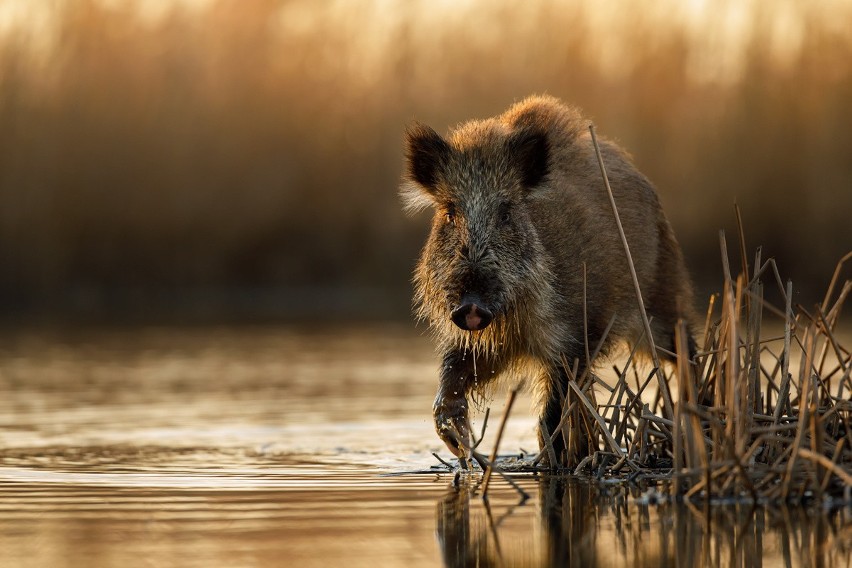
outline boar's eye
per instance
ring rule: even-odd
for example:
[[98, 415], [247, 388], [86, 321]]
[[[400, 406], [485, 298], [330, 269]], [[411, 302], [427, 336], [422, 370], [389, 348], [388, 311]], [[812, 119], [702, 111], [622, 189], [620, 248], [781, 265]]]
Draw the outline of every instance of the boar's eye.
[[448, 204], [445, 209], [445, 219], [447, 224], [454, 225], [455, 223], [455, 209], [452, 204]]
[[511, 219], [511, 203], [502, 203], [498, 211], [498, 217], [501, 224], [507, 224]]

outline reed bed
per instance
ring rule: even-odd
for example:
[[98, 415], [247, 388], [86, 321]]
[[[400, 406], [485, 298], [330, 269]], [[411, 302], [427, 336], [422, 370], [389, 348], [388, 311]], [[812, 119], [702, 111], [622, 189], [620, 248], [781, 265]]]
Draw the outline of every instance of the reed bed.
[[[490, 478], [492, 470], [508, 480], [507, 471], [582, 475], [626, 482], [666, 481], [672, 499], [766, 502], [796, 502], [812, 500], [852, 500], [852, 354], [838, 333], [842, 308], [852, 288], [852, 280], [839, 281], [845, 264], [852, 259], [852, 251], [841, 259], [821, 304], [808, 308], [795, 303], [792, 282], [783, 283], [773, 259], [763, 261], [758, 248], [752, 275], [745, 264], [739, 275], [731, 276], [725, 236], [720, 234], [725, 277], [722, 292], [711, 297], [706, 314], [703, 343], [694, 360], [687, 358], [685, 322], [681, 322], [677, 331], [676, 364], [656, 366], [644, 373], [633, 348], [625, 364], [612, 366], [616, 378], [607, 382], [591, 372], [577, 377], [574, 365], [564, 362], [569, 379], [560, 427], [549, 435], [565, 437], [567, 451], [560, 457], [548, 446], [532, 459], [496, 459], [499, 436], [489, 460], [472, 447], [470, 454]], [[776, 286], [785, 306], [775, 307], [763, 298], [766, 280]], [[502, 430], [512, 405], [508, 403], [498, 430]], [[513, 402], [517, 388], [509, 394]]]
[[[849, 499], [852, 488], [852, 399], [852, 357], [836, 333], [843, 305], [852, 287], [852, 281], [838, 282], [844, 263], [852, 258], [852, 252], [841, 260], [822, 303], [809, 309], [793, 303], [793, 283], [783, 284], [773, 260], [762, 261], [758, 249], [752, 276], [745, 269], [735, 277], [730, 275], [724, 233], [721, 237], [725, 279], [722, 293], [710, 299], [706, 317], [703, 347], [692, 362], [687, 355], [685, 322], [677, 329], [677, 363], [670, 368], [656, 367], [647, 375], [641, 375], [633, 353], [622, 368], [615, 367], [617, 380], [611, 385], [593, 375], [570, 379], [559, 434], [566, 438], [568, 452], [557, 461], [557, 471], [633, 478], [663, 474], [671, 479], [671, 496], [692, 499], [798, 500], [825, 496]], [[768, 275], [777, 285], [785, 304], [782, 310], [764, 301], [764, 280]], [[765, 316], [781, 321], [783, 335], [765, 334]], [[655, 377], [665, 388], [654, 388]], [[670, 408], [666, 401], [666, 392], [672, 397]]]

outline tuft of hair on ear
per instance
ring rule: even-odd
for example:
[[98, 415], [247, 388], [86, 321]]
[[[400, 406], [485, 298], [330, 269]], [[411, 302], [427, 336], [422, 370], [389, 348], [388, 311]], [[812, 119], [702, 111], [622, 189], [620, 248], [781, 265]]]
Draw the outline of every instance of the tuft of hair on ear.
[[534, 126], [525, 126], [512, 134], [508, 141], [508, 151], [515, 166], [519, 171], [523, 187], [532, 188], [540, 184], [549, 173], [549, 165], [550, 145], [546, 132]]

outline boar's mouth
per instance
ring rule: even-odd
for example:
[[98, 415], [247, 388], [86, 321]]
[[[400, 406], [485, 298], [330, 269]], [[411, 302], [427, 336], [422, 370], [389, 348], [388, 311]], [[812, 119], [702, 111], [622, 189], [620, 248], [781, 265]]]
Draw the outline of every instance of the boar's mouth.
[[460, 329], [468, 331], [475, 331], [485, 329], [494, 320], [494, 314], [488, 308], [484, 307], [482, 300], [476, 296], [472, 295], [465, 295], [461, 300], [459, 304], [451, 313], [451, 319]]

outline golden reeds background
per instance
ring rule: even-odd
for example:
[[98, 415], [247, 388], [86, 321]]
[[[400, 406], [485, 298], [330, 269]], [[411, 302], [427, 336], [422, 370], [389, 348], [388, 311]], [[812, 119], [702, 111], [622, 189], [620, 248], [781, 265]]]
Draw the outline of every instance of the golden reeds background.
[[547, 92], [582, 106], [606, 136], [618, 139], [657, 186], [701, 289], [717, 289], [720, 279], [717, 230], [732, 227], [735, 200], [743, 211], [749, 246], [759, 245], [797, 285], [797, 302], [818, 301], [837, 260], [852, 247], [852, 55], [852, 2], [624, 2], [559, 1], [545, 2], [317, 2], [306, 0], [60, 0], [40, 2], [1, 0], [0, 4], [0, 311], [5, 317], [63, 315], [118, 318], [145, 312], [192, 317], [271, 317], [408, 316], [408, 276], [425, 232], [426, 218], [413, 221], [402, 216], [395, 190], [402, 168], [401, 138], [404, 125], [416, 116], [441, 130], [467, 118], [489, 116], [530, 93]]

